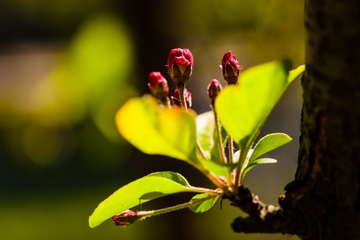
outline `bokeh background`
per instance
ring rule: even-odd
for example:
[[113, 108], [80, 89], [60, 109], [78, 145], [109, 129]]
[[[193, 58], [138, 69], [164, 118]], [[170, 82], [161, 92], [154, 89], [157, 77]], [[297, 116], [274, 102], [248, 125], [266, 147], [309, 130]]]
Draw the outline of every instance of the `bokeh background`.
[[[189, 48], [195, 57], [195, 65], [193, 76], [187, 87], [193, 94], [193, 108], [199, 113], [210, 110], [205, 88], [211, 79], [216, 78], [223, 82], [219, 65], [223, 54], [231, 49], [245, 69], [254, 65], [286, 56], [292, 59], [295, 67], [304, 62], [303, 0], [207, 0], [157, 1], [93, 0], [83, 1], [1, 0], [0, 5], [0, 239], [62, 240], [67, 239], [124, 239], [131, 240], [170, 239], [174, 240], [187, 239], [298, 239], [291, 236], [255, 234], [246, 235], [233, 233], [229, 224], [242, 213], [224, 201], [222, 211], [218, 204], [208, 212], [199, 215], [187, 210], [148, 219], [125, 228], [115, 226], [112, 221], [107, 221], [95, 229], [88, 228], [88, 217], [99, 203], [122, 185], [154, 171], [169, 170], [180, 172], [195, 186], [213, 186], [201, 174], [182, 162], [159, 156], [147, 156], [133, 148], [118, 134], [114, 121], [115, 112], [129, 98], [147, 93], [147, 77], [150, 71], [160, 71], [167, 77], [165, 65], [169, 51], [176, 47]], [[296, 168], [301, 102], [301, 92], [300, 81], [296, 79], [272, 114], [261, 133], [284, 132], [293, 137], [293, 142], [268, 155], [278, 159], [278, 164], [256, 167], [248, 176], [246, 183], [265, 202], [276, 204], [278, 196], [283, 193], [283, 187], [293, 179]], [[181, 194], [164, 198], [142, 206], [144, 210], [186, 201], [192, 196]]]

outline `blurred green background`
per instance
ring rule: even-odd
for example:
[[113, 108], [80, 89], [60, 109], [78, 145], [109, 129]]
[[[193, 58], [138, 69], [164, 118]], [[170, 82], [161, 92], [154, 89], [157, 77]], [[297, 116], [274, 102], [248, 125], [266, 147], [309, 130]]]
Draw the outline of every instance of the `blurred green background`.
[[[222, 211], [218, 204], [208, 212], [198, 215], [186, 210], [149, 219], [125, 228], [115, 226], [111, 220], [94, 229], [88, 228], [88, 217], [99, 203], [119, 187], [135, 179], [154, 171], [169, 170], [180, 172], [195, 186], [212, 186], [202, 175], [182, 162], [159, 156], [146, 156], [129, 145], [117, 132], [114, 121], [115, 112], [129, 98], [147, 93], [147, 77], [150, 71], [160, 71], [167, 77], [165, 66], [169, 51], [176, 47], [190, 48], [194, 56], [195, 64], [193, 76], [187, 87], [193, 93], [193, 108], [199, 113], [210, 110], [205, 88], [211, 79], [216, 78], [224, 83], [219, 66], [223, 54], [231, 49], [245, 69], [254, 65], [286, 56], [291, 58], [295, 66], [302, 64], [304, 57], [303, 0], [267, 0], [129, 1], [94, 0], [84, 1], [2, 0], [0, 6], [0, 239], [55, 239], [125, 239], [129, 240], [166, 239], [178, 240], [183, 239], [298, 239], [290, 236], [254, 234], [247, 235], [233, 233], [229, 224], [242, 213], [224, 201]], [[259, 167], [249, 174], [246, 183], [265, 202], [276, 204], [278, 194], [282, 194], [284, 185], [293, 179], [296, 168], [301, 102], [300, 81], [296, 80], [271, 115], [260, 135], [272, 132], [285, 132], [294, 138], [292, 143], [270, 154], [279, 160], [279, 164]], [[165, 198], [142, 206], [144, 210], [187, 201], [191, 196], [184, 194]]]

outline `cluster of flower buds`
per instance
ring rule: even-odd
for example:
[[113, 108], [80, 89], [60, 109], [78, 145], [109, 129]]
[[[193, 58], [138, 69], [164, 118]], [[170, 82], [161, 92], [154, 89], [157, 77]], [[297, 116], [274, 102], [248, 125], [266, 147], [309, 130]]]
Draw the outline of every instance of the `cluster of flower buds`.
[[[223, 77], [228, 84], [237, 84], [238, 78], [240, 74], [240, 71], [243, 67], [238, 62], [235, 56], [230, 52], [232, 51], [227, 51], [224, 55], [220, 66], [222, 70]], [[208, 86], [207, 91], [209, 97], [211, 101], [211, 105], [214, 106], [215, 99], [218, 95], [221, 90], [222, 90], [222, 86], [220, 82], [216, 79], [212, 79], [214, 80], [211, 80]]]
[[[172, 105], [181, 106], [186, 103], [186, 108], [192, 106], [191, 97], [191, 93], [186, 89], [185, 84], [190, 78], [193, 70], [194, 64], [192, 53], [187, 49], [176, 48], [171, 51], [168, 58], [166, 67], [168, 71], [169, 76], [176, 83], [176, 88], [174, 94], [171, 98]], [[151, 72], [148, 79], [148, 84], [150, 91], [163, 105], [168, 106], [170, 103], [168, 96], [169, 92], [169, 89], [167, 81], [160, 72]], [[182, 97], [180, 94], [181, 91]]]
[[[194, 65], [193, 56], [189, 49], [176, 48], [171, 50], [167, 62], [166, 68], [170, 77], [176, 84], [176, 88], [172, 97], [171, 98], [171, 103], [176, 106], [191, 107], [192, 103], [191, 93], [186, 88], [186, 83], [191, 77]], [[167, 81], [160, 72], [151, 72], [148, 79], [148, 84], [150, 91], [162, 104], [166, 106], [170, 105], [170, 101], [168, 96], [169, 92], [169, 89]], [[222, 59], [221, 64], [222, 73], [225, 80], [228, 84], [236, 84], [242, 67], [238, 62], [235, 56], [229, 51], [225, 53]], [[209, 98], [211, 99], [211, 105], [213, 105], [216, 97], [222, 89], [222, 87], [219, 81], [215, 79], [212, 79], [207, 89]]]

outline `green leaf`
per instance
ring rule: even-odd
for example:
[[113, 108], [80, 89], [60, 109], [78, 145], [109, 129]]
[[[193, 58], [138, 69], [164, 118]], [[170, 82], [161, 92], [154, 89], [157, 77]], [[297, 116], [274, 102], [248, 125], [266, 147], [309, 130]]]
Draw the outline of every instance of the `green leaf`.
[[272, 133], [274, 134], [269, 134], [260, 139], [255, 146], [252, 154], [250, 158], [249, 164], [251, 164], [253, 160], [268, 152], [269, 152], [279, 147], [288, 143], [292, 140], [291, 137], [286, 134], [282, 133]]
[[186, 187], [191, 187], [187, 180], [180, 174], [175, 172], [167, 171], [163, 171], [165, 172], [155, 172], [148, 175], [146, 176], [155, 176], [169, 179]]
[[97, 226], [114, 215], [118, 213], [154, 199], [168, 195], [183, 192], [206, 192], [207, 189], [203, 189], [190, 186], [186, 180], [180, 174], [169, 172], [158, 172], [160, 173], [155, 173], [136, 180], [120, 188], [102, 202], [97, 207], [89, 219], [89, 225], [92, 229]]
[[[205, 154], [206, 159], [211, 160], [218, 163], [221, 163], [221, 159], [218, 146], [216, 129], [215, 128], [214, 115], [213, 111], [209, 111], [201, 114], [196, 117], [197, 133], [197, 138]], [[224, 144], [227, 136], [225, 129], [221, 126], [221, 138]]]
[[118, 112], [116, 116], [116, 122], [119, 130], [122, 136], [133, 145], [145, 153], [150, 154], [157, 154], [164, 155], [186, 161], [192, 164], [197, 161], [196, 146], [196, 134], [195, 113], [191, 111], [186, 111], [180, 108], [160, 108], [155, 98], [148, 96], [141, 98], [134, 98], [125, 103]]
[[215, 106], [219, 119], [226, 130], [234, 140], [244, 146], [248, 146], [253, 140], [271, 111], [285, 90], [288, 85], [288, 76], [289, 60], [279, 60], [281, 61], [267, 63], [253, 67], [245, 71], [240, 75], [238, 85], [231, 85], [224, 88], [216, 99]]
[[205, 154], [207, 159], [210, 159], [211, 155], [211, 150], [214, 144], [213, 136], [214, 130], [214, 115], [212, 111], [208, 111], [198, 115], [196, 118], [197, 138], [197, 139]]
[[[234, 153], [234, 157], [235, 163], [239, 160], [239, 155], [240, 157], [241, 150], [239, 150]], [[244, 159], [249, 160], [253, 152], [253, 149], [249, 149], [248, 154], [247, 152], [247, 157]]]
[[288, 83], [290, 83], [298, 76], [303, 72], [305, 71], [305, 65], [301, 65], [299, 66], [295, 69], [291, 70], [289, 73], [288, 79]]
[[[198, 201], [200, 200], [199, 204], [194, 205], [188, 208], [192, 211], [196, 213], [202, 213], [207, 211], [214, 206], [219, 197], [217, 194], [217, 196], [213, 196], [213, 195], [206, 193], [202, 193], [204, 194], [199, 194], [195, 195], [192, 199], [192, 201]], [[205, 201], [200, 201], [203, 200]]]
[[244, 179], [248, 172], [254, 168], [256, 166], [260, 164], [266, 164], [277, 163], [277, 160], [272, 158], [260, 158], [255, 160], [245, 168], [242, 174], [242, 184], [244, 181]]

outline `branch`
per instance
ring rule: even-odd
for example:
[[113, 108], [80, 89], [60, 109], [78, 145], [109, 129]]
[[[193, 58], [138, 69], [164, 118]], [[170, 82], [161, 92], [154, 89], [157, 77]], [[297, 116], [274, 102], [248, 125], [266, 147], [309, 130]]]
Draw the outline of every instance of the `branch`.
[[232, 227], [235, 232], [242, 233], [278, 233], [295, 235], [294, 234], [301, 236], [307, 231], [306, 222], [302, 219], [301, 214], [294, 214], [294, 211], [283, 210], [278, 206], [262, 203], [258, 196], [252, 194], [250, 190], [241, 186], [238, 190], [237, 196], [225, 197], [230, 199], [232, 205], [238, 207], [250, 216], [246, 217], [239, 217], [234, 220], [232, 224]]
[[264, 205], [267, 206], [263, 210], [264, 214], [262, 218], [258, 216], [249, 216], [245, 218], [239, 217], [234, 220], [231, 226], [235, 232], [242, 233], [278, 233], [295, 235], [304, 235], [299, 233], [305, 231], [300, 229], [302, 224], [299, 225], [297, 219], [296, 221], [291, 217], [284, 211], [275, 206], [271, 205]]

